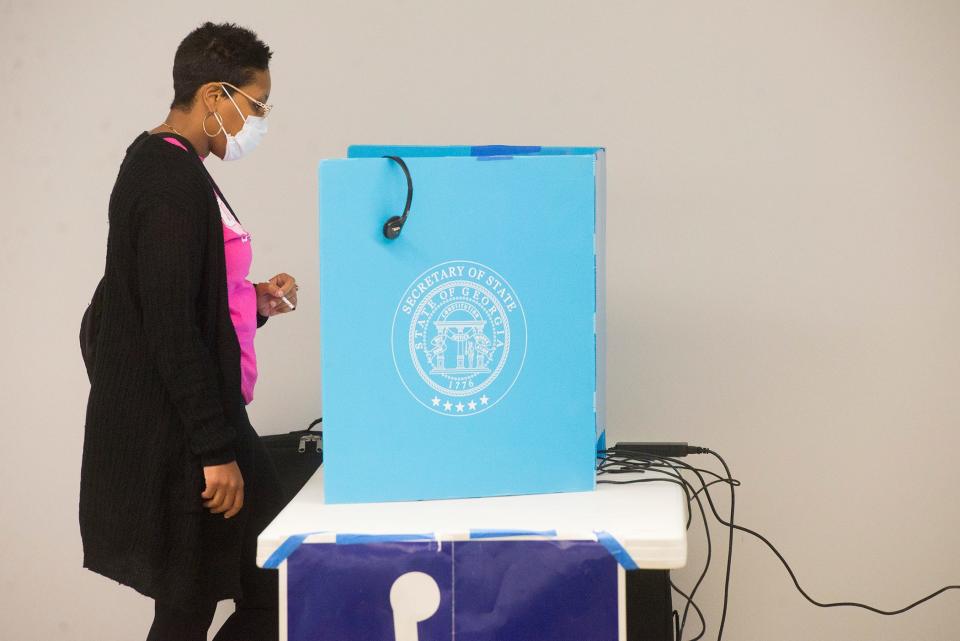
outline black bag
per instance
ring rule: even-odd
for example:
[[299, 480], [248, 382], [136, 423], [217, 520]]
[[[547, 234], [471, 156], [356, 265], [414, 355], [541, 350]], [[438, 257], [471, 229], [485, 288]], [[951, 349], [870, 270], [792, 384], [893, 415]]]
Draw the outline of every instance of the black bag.
[[311, 431], [316, 426], [322, 424], [322, 418], [317, 418], [305, 429], [292, 431], [286, 434], [265, 435], [260, 437], [272, 459], [280, 478], [285, 497], [285, 503], [290, 501], [300, 490], [321, 465], [323, 460], [322, 443], [322, 430]]
[[96, 288], [91, 300], [84, 312], [81, 322], [79, 338], [80, 342], [81, 353], [89, 379], [92, 383], [92, 376], [95, 360], [96, 344], [99, 331], [103, 291], [104, 279], [101, 279]]

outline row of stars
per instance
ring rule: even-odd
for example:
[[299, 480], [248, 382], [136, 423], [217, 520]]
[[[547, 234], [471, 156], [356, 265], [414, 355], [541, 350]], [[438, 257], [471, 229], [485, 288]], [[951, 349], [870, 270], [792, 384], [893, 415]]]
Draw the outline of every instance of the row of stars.
[[[477, 403], [472, 399], [465, 405], [461, 402], [459, 402], [455, 405], [448, 400], [442, 404], [443, 409], [448, 412], [455, 408], [457, 412], [463, 412], [465, 407], [472, 411], [477, 408]], [[481, 405], [488, 405], [490, 399], [485, 394], [479, 398]], [[435, 396], [432, 400], [433, 407], [441, 407], [441, 399]]]

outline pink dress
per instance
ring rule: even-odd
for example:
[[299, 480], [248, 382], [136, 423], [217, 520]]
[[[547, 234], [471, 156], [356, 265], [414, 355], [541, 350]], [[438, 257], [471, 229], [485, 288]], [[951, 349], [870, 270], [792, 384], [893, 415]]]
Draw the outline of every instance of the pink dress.
[[[221, 199], [217, 196], [223, 228], [228, 301], [231, 318], [239, 343], [241, 358], [241, 390], [245, 403], [249, 404], [253, 399], [253, 392], [258, 373], [254, 345], [254, 340], [257, 328], [257, 304], [255, 287], [248, 279], [252, 258], [251, 238]], [[186, 150], [183, 144], [174, 137], [164, 137], [165, 140]]]

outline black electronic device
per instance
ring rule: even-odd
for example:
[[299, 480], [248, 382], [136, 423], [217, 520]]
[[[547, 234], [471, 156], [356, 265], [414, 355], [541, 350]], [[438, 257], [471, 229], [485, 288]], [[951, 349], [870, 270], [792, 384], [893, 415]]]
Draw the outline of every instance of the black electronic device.
[[395, 239], [399, 236], [406, 221], [412, 201], [413, 189], [411, 176], [408, 168], [405, 162], [399, 156], [383, 156], [392, 160], [400, 166], [405, 176], [407, 184], [407, 195], [404, 209], [401, 215], [396, 215], [389, 218], [385, 223], [383, 227], [383, 233], [386, 238], [391, 239]]

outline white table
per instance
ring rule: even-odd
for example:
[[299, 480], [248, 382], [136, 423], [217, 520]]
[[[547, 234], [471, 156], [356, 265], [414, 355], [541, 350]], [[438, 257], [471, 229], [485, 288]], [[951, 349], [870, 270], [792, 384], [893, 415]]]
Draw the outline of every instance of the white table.
[[[597, 491], [467, 499], [357, 504], [325, 504], [323, 497], [323, 470], [322, 466], [294, 498], [259, 536], [257, 562], [260, 567], [277, 567], [279, 572], [281, 607], [281, 639], [286, 628], [286, 557], [300, 543], [333, 543], [338, 535], [431, 535], [441, 541], [469, 540], [473, 531], [503, 531], [513, 538], [581, 540], [606, 541], [627, 555], [618, 559], [627, 570], [670, 570], [685, 566], [687, 557], [686, 500], [682, 489], [674, 483], [641, 483], [625, 485], [598, 484]], [[630, 635], [630, 639], [655, 639], [656, 635]], [[659, 472], [649, 472], [636, 478], [654, 478]], [[623, 480], [631, 477], [618, 475], [602, 477]], [[649, 572], [627, 572], [631, 575], [654, 575]], [[517, 535], [524, 532], [542, 533], [528, 536]]]

